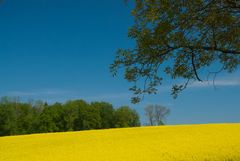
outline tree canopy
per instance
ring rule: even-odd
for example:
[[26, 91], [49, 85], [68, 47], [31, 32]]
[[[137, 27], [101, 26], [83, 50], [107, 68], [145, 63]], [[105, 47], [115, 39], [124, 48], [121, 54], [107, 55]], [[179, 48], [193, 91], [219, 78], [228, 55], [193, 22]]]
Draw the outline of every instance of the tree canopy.
[[134, 110], [127, 106], [121, 107], [115, 109], [110, 103], [104, 102], [93, 102], [89, 104], [83, 100], [71, 100], [64, 103], [56, 103], [49, 105], [41, 101], [32, 102], [28, 103], [24, 103], [14, 99], [5, 97], [0, 100], [0, 136], [25, 134], [36, 133], [56, 132], [69, 131], [74, 131], [94, 129], [105, 129], [109, 128], [122, 127], [131, 127], [140, 126], [140, 122], [138, 113]]
[[129, 37], [135, 41], [135, 47], [128, 49], [119, 49], [116, 55], [115, 61], [111, 65], [110, 69], [115, 77], [119, 68], [124, 67], [125, 79], [134, 84], [130, 89], [135, 95], [132, 99], [133, 104], [141, 101], [141, 96], [145, 94], [153, 94], [157, 93], [157, 86], [162, 84], [163, 78], [168, 77], [175, 80], [178, 79], [184, 80], [181, 84], [177, 83], [172, 86], [172, 95], [176, 98], [179, 92], [186, 88], [189, 82], [196, 81], [203, 81], [201, 73], [206, 67], [210, 68], [215, 64], [221, 67], [218, 70], [207, 73], [203, 72], [206, 76], [210, 73], [217, 73], [221, 71], [232, 72], [238, 68], [240, 63], [240, 5], [238, 1], [234, 0], [145, 0], [135, 0], [135, 8], [131, 11], [135, 21], [133, 26], [129, 29]]

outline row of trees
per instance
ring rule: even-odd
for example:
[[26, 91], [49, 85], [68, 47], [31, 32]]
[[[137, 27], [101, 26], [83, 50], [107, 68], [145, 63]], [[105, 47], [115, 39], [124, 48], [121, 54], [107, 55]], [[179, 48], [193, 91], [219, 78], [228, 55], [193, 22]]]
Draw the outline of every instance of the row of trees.
[[110, 103], [104, 102], [96, 102], [88, 103], [83, 100], [76, 100], [68, 101], [64, 104], [60, 103], [56, 103], [49, 105], [40, 101], [24, 103], [17, 100], [5, 97], [0, 100], [0, 136], [13, 135], [36, 133], [51, 132], [72, 131], [94, 129], [102, 129], [120, 127], [131, 127], [140, 126], [140, 122], [138, 113], [134, 110], [127, 106], [123, 106], [115, 109]]

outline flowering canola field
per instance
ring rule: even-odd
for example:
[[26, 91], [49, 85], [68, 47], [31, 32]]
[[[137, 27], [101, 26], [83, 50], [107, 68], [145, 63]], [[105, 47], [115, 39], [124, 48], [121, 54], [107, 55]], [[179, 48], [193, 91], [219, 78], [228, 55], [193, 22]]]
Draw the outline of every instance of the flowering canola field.
[[236, 161], [240, 160], [240, 124], [208, 124], [206, 125], [182, 125], [172, 126], [150, 127], [128, 128], [104, 130], [95, 130], [76, 132], [53, 133], [43, 134], [38, 134], [18, 136], [0, 137], [0, 161], [169, 161], [186, 161], [190, 160], [197, 161]]

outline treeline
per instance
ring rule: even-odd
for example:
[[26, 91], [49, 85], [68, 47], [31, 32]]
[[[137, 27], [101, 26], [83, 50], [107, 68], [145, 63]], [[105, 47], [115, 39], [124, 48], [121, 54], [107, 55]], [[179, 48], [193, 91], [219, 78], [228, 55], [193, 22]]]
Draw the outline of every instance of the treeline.
[[26, 103], [18, 101], [16, 99], [12, 99], [5, 97], [0, 99], [0, 136], [39, 133], [54, 132], [75, 131], [93, 129], [105, 129], [109, 128], [130, 127], [140, 126], [139, 116], [136, 111], [127, 106], [123, 106], [115, 109], [110, 103], [104, 102], [96, 102], [88, 103], [83, 100], [72, 100], [65, 103], [56, 103], [49, 105], [41, 101], [31, 102]]

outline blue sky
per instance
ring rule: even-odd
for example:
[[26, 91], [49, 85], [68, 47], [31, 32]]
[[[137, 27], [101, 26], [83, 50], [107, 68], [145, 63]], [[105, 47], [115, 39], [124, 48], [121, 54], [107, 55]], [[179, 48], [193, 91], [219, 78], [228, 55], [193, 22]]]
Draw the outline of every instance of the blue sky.
[[[146, 96], [143, 102], [137, 105], [132, 105], [130, 102], [131, 93], [127, 89], [131, 86], [120, 76], [114, 79], [109, 72], [109, 66], [113, 60], [117, 49], [132, 47], [133, 43], [127, 36], [128, 28], [133, 24], [133, 20], [130, 15], [131, 5], [126, 6], [123, 1], [103, 0], [82, 1], [72, 0], [43, 0], [39, 1], [25, 0], [6, 0], [0, 7], [0, 68], [1, 77], [0, 82], [0, 96], [19, 96], [22, 100], [35, 99], [41, 99], [50, 102], [58, 101], [63, 102], [69, 99], [84, 99], [88, 101], [106, 101], [111, 102], [114, 106], [125, 105], [129, 105], [138, 110], [143, 117], [143, 107], [149, 104], [161, 104], [171, 109], [171, 114], [167, 120], [169, 124], [209, 123], [214, 122], [240, 122], [240, 71], [231, 74], [223, 73], [218, 75], [215, 82], [216, 90], [211, 83], [194, 83], [175, 100], [170, 95], [170, 87], [168, 83], [159, 88], [159, 94], [152, 96]], [[144, 123], [144, 117], [142, 119]]]

